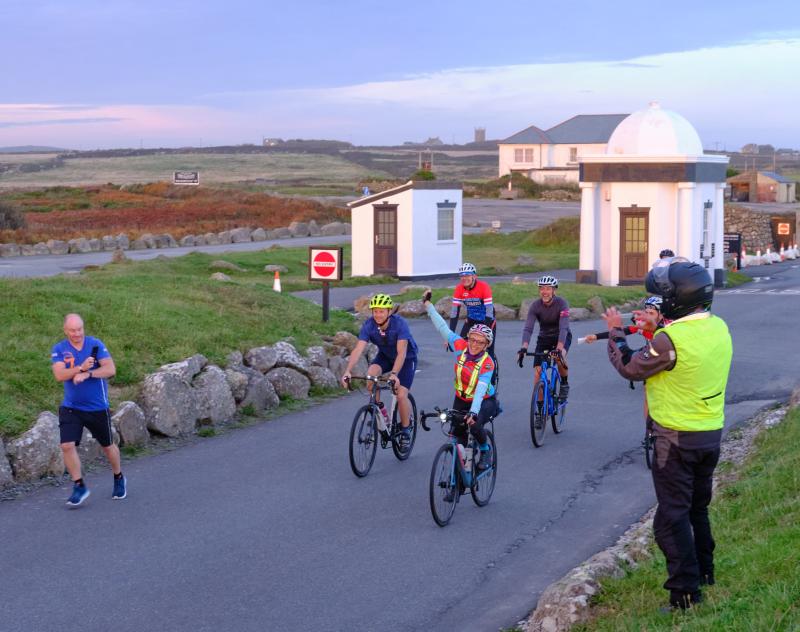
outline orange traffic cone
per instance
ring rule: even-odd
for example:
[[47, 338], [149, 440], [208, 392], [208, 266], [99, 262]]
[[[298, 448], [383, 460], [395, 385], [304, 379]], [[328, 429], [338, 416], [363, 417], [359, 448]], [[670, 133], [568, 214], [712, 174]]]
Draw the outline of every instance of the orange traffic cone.
[[280, 292], [282, 291], [281, 287], [281, 283], [278, 270], [275, 270], [274, 274], [273, 289], [276, 292]]

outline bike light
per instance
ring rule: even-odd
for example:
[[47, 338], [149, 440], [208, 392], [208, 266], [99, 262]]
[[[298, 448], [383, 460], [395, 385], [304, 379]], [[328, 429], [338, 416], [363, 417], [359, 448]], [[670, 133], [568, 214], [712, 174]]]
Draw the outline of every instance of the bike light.
[[441, 413], [439, 416], [439, 417], [442, 422], [446, 422], [447, 420], [447, 414], [445, 413]]

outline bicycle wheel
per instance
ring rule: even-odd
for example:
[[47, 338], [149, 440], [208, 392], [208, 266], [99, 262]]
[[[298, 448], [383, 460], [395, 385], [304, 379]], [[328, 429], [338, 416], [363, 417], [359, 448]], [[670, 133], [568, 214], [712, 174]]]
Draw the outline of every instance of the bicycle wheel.
[[476, 478], [470, 490], [473, 500], [477, 506], [482, 507], [488, 503], [493, 493], [495, 487], [497, 468], [497, 451], [494, 436], [491, 431], [487, 431], [487, 437], [491, 446], [492, 456], [491, 467]]
[[399, 435], [401, 431], [401, 426], [399, 413], [397, 405], [395, 407], [392, 420], [392, 433], [391, 440], [393, 453], [398, 460], [403, 461], [409, 458], [414, 446], [417, 434], [417, 423], [418, 417], [416, 403], [411, 392], [408, 396], [411, 407], [410, 415], [411, 439], [408, 446], [405, 450], [401, 449], [399, 441]]
[[434, 521], [441, 527], [446, 526], [452, 517], [460, 494], [458, 475], [455, 471], [454, 454], [454, 445], [449, 443], [441, 446], [437, 452], [433, 462], [430, 476], [429, 491], [430, 508]]
[[559, 398], [555, 397], [555, 393], [560, 392], [561, 382], [560, 378], [556, 378], [553, 382], [554, 404], [553, 411], [551, 415], [551, 425], [554, 433], [557, 434], [563, 432], [565, 423], [565, 417], [567, 401], [561, 403]]
[[358, 410], [353, 421], [350, 433], [349, 453], [351, 468], [354, 474], [359, 477], [364, 477], [369, 473], [375, 458], [378, 436], [376, 420], [376, 414], [379, 414], [373, 405], [365, 405]]
[[[543, 379], [540, 378], [534, 385], [530, 408], [530, 428], [532, 441], [535, 447], [541, 447], [543, 444], [546, 425], [546, 416], [545, 412], [547, 403], [545, 396], [545, 387]], [[539, 412], [538, 404], [540, 396], [542, 400], [542, 412]]]
[[645, 454], [645, 458], [648, 469], [652, 469], [652, 463], [654, 448], [655, 438], [648, 432], [645, 436], [643, 443], [644, 450]]

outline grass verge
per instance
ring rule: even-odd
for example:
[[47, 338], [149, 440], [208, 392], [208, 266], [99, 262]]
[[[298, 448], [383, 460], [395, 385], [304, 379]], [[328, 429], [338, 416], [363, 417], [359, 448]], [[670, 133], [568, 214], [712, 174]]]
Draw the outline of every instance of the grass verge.
[[794, 408], [781, 424], [761, 434], [756, 441], [756, 449], [744, 466], [738, 479], [720, 489], [711, 507], [711, 516], [716, 542], [716, 585], [705, 590], [705, 603], [688, 613], [660, 614], [657, 607], [665, 601], [667, 593], [661, 586], [665, 578], [665, 562], [659, 551], [651, 563], [644, 564], [621, 579], [604, 581], [592, 622], [574, 628], [581, 631], [662, 630], [698, 631], [738, 630], [800, 630], [800, 514], [800, 501], [796, 492], [800, 486], [800, 453], [796, 447], [800, 442], [800, 409]]
[[752, 281], [751, 277], [743, 273], [736, 271], [729, 271], [727, 275], [726, 287], [731, 288], [739, 286]]
[[48, 362], [50, 347], [62, 337], [62, 315], [74, 311], [83, 314], [87, 332], [104, 340], [118, 366], [113, 391], [130, 394], [146, 374], [163, 364], [201, 353], [217, 364], [229, 353], [291, 337], [300, 349], [319, 341], [320, 336], [344, 329], [355, 331], [352, 316], [332, 309], [330, 323], [322, 324], [320, 307], [289, 295], [272, 292], [272, 279], [260, 274], [260, 280], [222, 282], [210, 281], [209, 255], [193, 254], [185, 257], [106, 266], [76, 275], [36, 279], [0, 279], [0, 319], [4, 324], [6, 365], [13, 368], [0, 381], [0, 435], [10, 438], [26, 430], [41, 410], [56, 410], [63, 390], [53, 379]]

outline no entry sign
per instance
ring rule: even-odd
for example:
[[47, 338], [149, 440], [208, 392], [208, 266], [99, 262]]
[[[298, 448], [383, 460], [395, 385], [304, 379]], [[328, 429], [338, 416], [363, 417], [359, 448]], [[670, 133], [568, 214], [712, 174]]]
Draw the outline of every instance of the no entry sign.
[[335, 281], [343, 279], [342, 270], [342, 248], [317, 248], [309, 247], [309, 280]]

